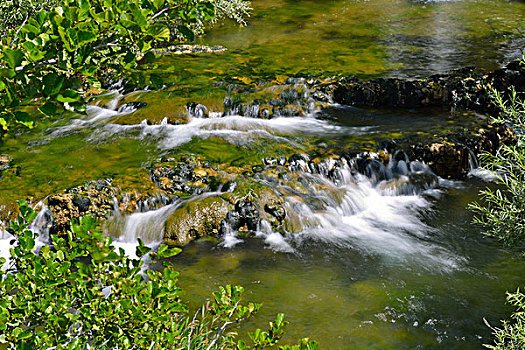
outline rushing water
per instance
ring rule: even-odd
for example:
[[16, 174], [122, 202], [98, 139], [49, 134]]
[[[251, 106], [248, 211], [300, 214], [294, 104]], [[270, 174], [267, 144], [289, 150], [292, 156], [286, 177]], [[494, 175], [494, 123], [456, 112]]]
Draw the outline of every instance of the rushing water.
[[[0, 152], [16, 159], [0, 181], [0, 209], [5, 216], [15, 199], [31, 197], [34, 202], [89, 180], [112, 178], [123, 189], [148, 190], [146, 167], [161, 156], [192, 152], [221, 163], [252, 162], [267, 156], [286, 155], [315, 147], [347, 147], [358, 151], [375, 149], [382, 140], [396, 138], [417, 138], [469, 127], [478, 121], [475, 115], [453, 115], [443, 109], [375, 110], [335, 106], [322, 113], [301, 118], [258, 119], [231, 115], [220, 117], [227, 84], [249, 85], [264, 79], [281, 85], [287, 75], [330, 75], [393, 76], [415, 78], [471, 65], [489, 70], [519, 56], [525, 42], [525, 4], [521, 1], [465, 1], [345, 0], [315, 1], [255, 0], [254, 13], [245, 29], [232, 24], [218, 25], [200, 42], [210, 45], [225, 45], [230, 51], [215, 55], [161, 57], [155, 70], [172, 86], [160, 91], [113, 92], [94, 101], [86, 116], [68, 115], [57, 121], [41, 121], [36, 129], [4, 140]], [[474, 176], [462, 182], [439, 179], [424, 165], [404, 158], [366, 175], [354, 175], [346, 163], [335, 177], [300, 165], [302, 193], [292, 185], [265, 183], [283, 196], [287, 210], [302, 227], [295, 234], [276, 234], [266, 222], [262, 222], [255, 238], [240, 238], [234, 230], [221, 237], [219, 244], [193, 242], [173, 262], [182, 273], [181, 282], [195, 308], [219, 286], [229, 283], [245, 285], [248, 299], [263, 302], [263, 310], [242, 329], [261, 327], [278, 312], [285, 312], [291, 322], [286, 340], [309, 336], [321, 342], [321, 349], [475, 349], [490, 341], [490, 330], [483, 324], [484, 317], [494, 326], [511, 311], [504, 303], [505, 293], [525, 284], [524, 262], [492, 240], [484, 239], [465, 208], [486, 183]], [[118, 238], [115, 244], [132, 254], [137, 237], [153, 245], [162, 239], [166, 218], [186, 202], [178, 201], [157, 209], [123, 216], [116, 211], [108, 226]], [[184, 114], [186, 102], [204, 103], [211, 109], [210, 118], [192, 118], [178, 126], [168, 123], [169, 118]], [[46, 243], [46, 211], [32, 228], [42, 234], [41, 244]], [[11, 237], [0, 230], [0, 257], [7, 256]], [[135, 111], [128, 102], [144, 102], [148, 105]]]

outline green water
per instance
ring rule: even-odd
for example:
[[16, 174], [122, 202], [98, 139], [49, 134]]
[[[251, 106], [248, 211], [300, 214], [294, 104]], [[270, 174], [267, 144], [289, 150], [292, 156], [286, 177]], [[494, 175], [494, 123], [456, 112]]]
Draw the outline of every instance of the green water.
[[477, 349], [491, 342], [490, 332], [482, 321], [485, 317], [493, 326], [511, 310], [505, 306], [504, 292], [523, 285], [525, 263], [502, 250], [493, 242], [480, 239], [478, 230], [468, 225], [471, 216], [464, 210], [464, 205], [475, 198], [476, 183], [463, 189], [451, 191], [436, 203], [434, 210], [426, 215], [425, 222], [439, 229], [429, 243], [446, 249], [450, 256], [445, 265], [428, 260], [414, 261], [407, 257], [368, 253], [352, 245], [337, 246], [314, 241], [302, 242], [293, 254], [277, 253], [257, 239], [249, 240], [232, 249], [221, 248], [206, 242], [190, 244], [174, 262], [181, 273], [181, 284], [195, 308], [222, 284], [243, 284], [246, 288], [246, 299], [263, 303], [262, 312], [238, 331], [248, 331], [263, 326], [279, 312], [286, 312], [290, 323], [285, 341], [292, 342], [305, 335], [320, 340], [322, 349]]
[[[287, 155], [320, 147], [373, 149], [384, 139], [430, 137], [471, 126], [479, 121], [472, 115], [450, 115], [449, 111], [438, 109], [408, 110], [367, 110], [338, 107], [324, 114], [328, 120], [300, 130], [268, 124], [264, 133], [250, 134], [243, 129], [257, 126], [183, 127], [114, 129], [111, 122], [137, 126], [144, 118], [158, 124], [163, 118], [184, 118], [186, 102], [203, 103], [213, 111], [221, 111], [228, 84], [252, 87], [261, 80], [282, 84], [288, 76], [325, 76], [338, 75], [420, 77], [472, 65], [489, 70], [518, 57], [525, 44], [525, 3], [521, 1], [454, 1], [352, 0], [311, 1], [255, 0], [253, 15], [243, 29], [232, 23], [217, 26], [198, 42], [208, 45], [224, 45], [230, 50], [220, 54], [165, 56], [150, 68], [172, 85], [161, 91], [140, 91], [123, 96], [123, 102], [144, 102], [148, 105], [128, 115], [119, 115], [75, 128], [70, 127], [76, 118], [90, 119], [71, 115], [57, 121], [41, 121], [35, 129], [4, 140], [0, 147], [0, 153], [14, 157], [13, 167], [0, 179], [0, 208], [20, 198], [30, 197], [35, 201], [90, 180], [112, 178], [124, 189], [144, 189], [148, 173], [147, 166], [160, 156], [191, 153], [208, 157], [216, 162], [235, 164], [253, 162], [268, 155]], [[490, 341], [490, 331], [483, 323], [484, 316], [494, 326], [512, 311], [504, 305], [505, 291], [525, 285], [524, 262], [511, 252], [501, 249], [499, 243], [481, 237], [479, 229], [470, 225], [471, 215], [464, 209], [484, 183], [471, 179], [455, 186], [442, 188], [442, 197], [430, 200], [431, 206], [414, 214], [434, 230], [423, 238], [414, 238], [413, 243], [447, 253], [439, 256], [442, 261], [385, 253], [343, 240], [332, 242], [310, 239], [292, 241], [294, 253], [276, 252], [260, 239], [249, 239], [233, 248], [223, 248], [204, 241], [190, 244], [174, 262], [182, 274], [181, 283], [195, 307], [220, 285], [228, 283], [245, 285], [247, 298], [264, 304], [262, 311], [241, 330], [261, 327], [278, 312], [285, 312], [291, 322], [286, 340], [309, 336], [321, 342], [321, 349], [476, 349]]]

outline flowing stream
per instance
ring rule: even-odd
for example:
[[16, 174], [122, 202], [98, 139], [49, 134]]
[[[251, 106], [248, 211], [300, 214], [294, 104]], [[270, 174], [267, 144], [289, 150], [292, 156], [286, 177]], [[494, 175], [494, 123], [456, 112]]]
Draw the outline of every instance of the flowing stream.
[[[410, 110], [364, 109], [334, 105], [322, 112], [300, 117], [255, 118], [229, 113], [222, 117], [223, 102], [232, 84], [248, 84], [262, 80], [282, 85], [288, 76], [343, 75], [419, 78], [471, 65], [490, 70], [519, 57], [525, 44], [525, 4], [521, 1], [476, 1], [342, 0], [320, 1], [255, 0], [248, 27], [240, 28], [230, 23], [217, 25], [199, 42], [206, 45], [224, 45], [229, 51], [220, 54], [170, 55], [160, 58], [154, 72], [161, 75], [169, 86], [161, 90], [114, 91], [91, 102], [86, 116], [66, 115], [60, 121], [41, 121], [34, 130], [4, 140], [0, 152], [15, 159], [11, 168], [0, 175], [0, 220], [4, 220], [16, 199], [29, 198], [35, 202], [87, 181], [111, 178], [123, 189], [148, 191], [146, 169], [160, 157], [196, 154], [218, 163], [236, 165], [318, 148], [344, 147], [358, 152], [375, 150], [383, 139], [423, 138], [469, 127], [480, 120], [475, 114], [454, 114], [438, 107]], [[222, 284], [244, 284], [247, 299], [264, 303], [261, 312], [244, 326], [241, 331], [262, 327], [279, 312], [285, 312], [290, 323], [285, 342], [308, 336], [321, 342], [321, 349], [476, 349], [491, 341], [490, 329], [483, 324], [483, 317], [495, 326], [512, 311], [505, 304], [505, 291], [525, 285], [525, 262], [493, 240], [484, 238], [465, 207], [490, 180], [490, 175], [475, 169], [465, 181], [449, 181], [436, 176], [429, 167], [400, 154], [384, 164], [375, 162], [362, 172], [354, 172], [359, 157], [345, 160], [334, 173], [329, 161], [313, 169], [306, 160], [293, 163], [297, 178], [283, 183], [261, 178], [256, 181], [279, 195], [296, 228], [286, 233], [275, 232], [269, 222], [261, 220], [254, 237], [247, 238], [235, 230], [226, 230], [218, 242], [194, 241], [172, 260], [181, 275], [180, 283], [195, 309]], [[169, 216], [192, 201], [219, 196], [232, 189], [224, 189], [170, 202], [160, 197], [152, 205], [144, 204], [131, 215], [121, 215], [117, 204], [106, 229], [116, 237], [115, 244], [133, 255], [138, 237], [153, 246], [162, 240]], [[49, 211], [43, 210], [32, 229], [41, 233], [40, 245], [48, 240]], [[209, 108], [209, 116], [187, 115], [187, 102], [203, 103]], [[0, 257], [7, 257], [12, 237], [0, 230]], [[182, 115], [188, 120], [173, 123]]]

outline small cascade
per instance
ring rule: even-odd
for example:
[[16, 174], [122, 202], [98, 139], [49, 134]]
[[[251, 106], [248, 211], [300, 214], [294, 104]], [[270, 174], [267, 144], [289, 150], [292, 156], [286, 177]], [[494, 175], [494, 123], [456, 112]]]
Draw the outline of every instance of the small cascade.
[[[12, 242], [14, 238], [12, 235], [11, 235], [6, 231], [0, 228], [0, 258], [2, 258], [6, 259], [6, 263], [4, 264], [3, 269], [7, 268], [8, 260], [10, 256], [10, 249], [12, 246]], [[0, 266], [1, 269], [3, 267], [1, 266]]]
[[161, 242], [164, 234], [164, 224], [167, 219], [181, 204], [181, 202], [177, 202], [158, 209], [144, 212], [138, 212], [124, 217], [118, 213], [111, 219], [113, 223], [117, 222], [118, 224], [111, 227], [117, 227], [117, 232], [111, 232], [112, 234], [116, 234], [118, 237], [118, 242], [136, 244], [138, 237], [148, 244], [155, 244]]
[[37, 242], [37, 246], [41, 246], [44, 244], [50, 244], [50, 236], [49, 234], [52, 222], [52, 213], [50, 209], [42, 203], [38, 203], [35, 207], [41, 207], [41, 208], [37, 216], [31, 224], [30, 223], [29, 229], [34, 233], [38, 234]]
[[215, 115], [211, 115], [207, 118], [192, 118], [187, 124], [175, 125], [170, 124], [152, 125], [145, 123], [130, 125], [107, 124], [103, 127], [94, 131], [89, 140], [93, 142], [108, 141], [119, 136], [130, 137], [148, 141], [154, 141], [161, 150], [168, 150], [183, 145], [198, 137], [203, 139], [218, 137], [236, 145], [244, 145], [259, 139], [267, 139], [291, 144], [296, 147], [301, 147], [291, 139], [280, 135], [294, 135], [331, 136], [343, 134], [350, 135], [363, 135], [370, 131], [371, 126], [361, 127], [342, 127], [323, 120], [319, 120], [312, 117], [276, 118], [270, 120], [233, 115], [219, 118]]
[[170, 204], [159, 209], [142, 212], [137, 212], [127, 216], [122, 216], [118, 210], [115, 210], [114, 216], [107, 221], [105, 229], [110, 234], [117, 237], [112, 244], [116, 249], [123, 249], [126, 254], [132, 258], [137, 258], [136, 253], [136, 248], [139, 238], [146, 244], [150, 246], [156, 246], [162, 241], [164, 234], [164, 228], [167, 218], [180, 206], [181, 202]]
[[498, 175], [497, 173], [484, 168], [480, 166], [479, 160], [473, 152], [469, 148], [469, 168], [468, 177], [476, 177], [484, 181], [489, 182], [498, 181]]
[[352, 172], [352, 166], [347, 164], [340, 168], [335, 176], [339, 181], [335, 182], [321, 174], [313, 174], [309, 176], [310, 192], [306, 195], [285, 196], [287, 209], [303, 227], [297, 238], [302, 239], [307, 237], [336, 245], [358, 247], [366, 253], [383, 256], [399, 260], [413, 259], [435, 263], [451, 268], [455, 267], [457, 263], [456, 258], [452, 257], [442, 248], [432, 243], [432, 228], [427, 226], [421, 218], [421, 214], [431, 208], [431, 203], [426, 197], [434, 194], [439, 181], [423, 163], [400, 161], [390, 163], [386, 168], [378, 167], [372, 177]]
[[99, 104], [91, 105], [87, 105], [86, 114], [83, 118], [74, 119], [68, 124], [64, 126], [50, 129], [51, 131], [50, 137], [60, 137], [68, 135], [72, 133], [79, 132], [83, 129], [97, 125], [100, 125], [105, 123], [112, 118], [119, 115], [131, 114], [144, 105], [137, 103], [131, 103], [123, 105], [119, 108], [118, 107], [123, 97], [123, 95], [118, 91], [112, 91], [106, 94], [111, 99], [104, 105]]
[[[427, 165], [417, 161], [410, 161], [404, 152], [394, 153], [386, 164], [366, 153], [352, 157], [337, 159], [329, 159], [316, 163], [310, 160], [307, 155], [296, 155], [290, 159], [288, 167], [298, 174], [298, 178], [287, 182], [265, 184], [272, 187], [284, 200], [290, 233], [276, 233], [268, 222], [262, 219], [255, 235], [262, 238], [271, 249], [288, 252], [300, 251], [301, 244], [307, 240], [313, 240], [341, 247], [350, 247], [366, 254], [383, 257], [404, 263], [409, 259], [430, 267], [438, 265], [443, 269], [454, 269], [461, 263], [461, 259], [451, 254], [444, 248], [434, 243], [433, 235], [436, 230], [424, 223], [424, 213], [432, 210], [432, 199], [441, 195], [443, 186], [456, 186], [452, 181], [444, 181], [434, 174]], [[224, 236], [223, 246], [231, 247], [241, 242], [240, 238], [230, 230]]]
[[296, 252], [292, 247], [287, 241], [283, 235], [273, 230], [270, 223], [265, 220], [261, 220], [258, 231], [257, 230], [256, 237], [263, 238], [265, 243], [273, 250], [282, 252], [291, 253]]
[[237, 232], [232, 229], [231, 225], [230, 225], [226, 223], [223, 227], [223, 235], [221, 245], [226, 248], [231, 248], [238, 244], [243, 242], [243, 240], [239, 238], [238, 239]]
[[[37, 216], [29, 226], [28, 229], [39, 235], [35, 241], [35, 248], [37, 252], [43, 245], [50, 244], [50, 240], [49, 231], [51, 226], [52, 218], [51, 212], [48, 207], [41, 202], [39, 202], [34, 207], [36, 211], [39, 207], [40, 210]], [[10, 257], [10, 250], [16, 243], [16, 238], [2, 228], [6, 226], [5, 224], [0, 222], [0, 258], [6, 258], [6, 263], [3, 268], [6, 268]]]

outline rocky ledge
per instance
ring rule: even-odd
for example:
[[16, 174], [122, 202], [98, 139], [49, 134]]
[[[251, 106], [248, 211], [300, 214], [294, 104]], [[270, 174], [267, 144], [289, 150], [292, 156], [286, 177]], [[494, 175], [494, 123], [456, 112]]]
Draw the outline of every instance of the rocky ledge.
[[513, 61], [504, 68], [489, 72], [468, 68], [453, 71], [447, 74], [436, 75], [423, 79], [403, 79], [393, 78], [363, 79], [355, 77], [293, 77], [271, 81], [262, 81], [254, 82], [249, 78], [236, 77], [236, 83], [221, 82], [216, 85], [227, 89], [227, 94], [223, 102], [214, 101], [208, 106], [205, 101], [187, 101], [185, 109], [179, 105], [170, 107], [169, 111], [153, 109], [149, 106], [147, 94], [132, 93], [123, 98], [121, 108], [130, 108], [138, 111], [115, 119], [114, 123], [125, 124], [144, 119], [144, 114], [140, 110], [147, 105], [149, 114], [156, 115], [155, 120], [146, 120], [154, 124], [164, 120], [171, 124], [188, 123], [188, 117], [206, 118], [212, 115], [218, 116], [237, 115], [254, 118], [269, 119], [277, 117], [303, 117], [330, 107], [337, 104], [360, 107], [385, 108], [415, 108], [432, 106], [448, 108], [452, 110], [471, 111], [483, 114], [497, 115], [499, 108], [493, 104], [492, 95], [494, 89], [508, 95], [511, 87], [521, 92], [525, 91], [525, 70], [521, 61]]
[[336, 103], [354, 106], [411, 108], [427, 106], [444, 106], [483, 113], [495, 114], [500, 112], [492, 102], [491, 93], [493, 89], [506, 93], [512, 86], [518, 91], [525, 91], [525, 68], [519, 60], [509, 63], [506, 67], [490, 72], [485, 72], [472, 68], [467, 68], [454, 71], [449, 74], [435, 75], [425, 79], [412, 80], [394, 79], [381, 79], [363, 80], [351, 77], [340, 79], [330, 85], [328, 92]]
[[[334, 191], [321, 181], [316, 181], [310, 176], [320, 176], [336, 183], [342, 181], [342, 173], [346, 171], [353, 176], [359, 174], [368, 178], [375, 187], [386, 188], [393, 186], [402, 193], [403, 188], [426, 188], [437, 184], [438, 176], [451, 179], [463, 179], [470, 169], [469, 160], [479, 152], [495, 152], [501, 144], [511, 144], [516, 142], [516, 136], [510, 128], [503, 124], [487, 124], [468, 134], [449, 135], [424, 143], [411, 143], [407, 141], [386, 140], [376, 152], [356, 152], [343, 148], [326, 148], [305, 153], [298, 153], [285, 157], [265, 158], [258, 162], [240, 165], [212, 162], [203, 157], [188, 155], [180, 157], [164, 157], [152, 163], [147, 169], [153, 190], [143, 193], [122, 190], [110, 180], [92, 181], [48, 198], [46, 203], [52, 214], [52, 232], [59, 233], [66, 231], [68, 220], [90, 214], [101, 220], [117, 215], [155, 210], [174, 203], [178, 203], [167, 219], [164, 226], [164, 239], [178, 245], [184, 245], [195, 239], [207, 236], [217, 236], [233, 231], [252, 236], [263, 221], [269, 224], [273, 231], [290, 234], [301, 231], [304, 224], [287, 205], [286, 199], [290, 198], [299, 203], [316, 201], [316, 191]], [[422, 162], [430, 166], [431, 172], [421, 166]], [[312, 204], [322, 209], [324, 203]]]
[[[114, 184], [111, 179], [88, 182], [47, 198], [46, 203], [51, 213], [51, 232], [60, 234], [66, 230], [69, 220], [89, 214], [101, 220], [133, 213], [151, 211], [174, 204], [164, 225], [164, 239], [180, 245], [205, 236], [216, 236], [234, 231], [252, 235], [264, 221], [273, 231], [291, 234], [302, 230], [304, 224], [290, 207], [290, 203], [308, 203], [323, 210], [323, 202], [317, 203], [317, 191], [334, 192], [325, 182], [316, 180], [319, 176], [336, 184], [343, 181], [343, 173], [365, 176], [376, 187], [387, 189], [393, 186], [398, 191], [427, 188], [438, 183], [438, 177], [462, 180], [471, 168], [471, 161], [483, 152], [495, 153], [500, 145], [516, 143], [516, 135], [510, 127], [501, 123], [490, 124], [480, 121], [475, 129], [457, 131], [449, 134], [430, 137], [423, 142], [397, 139], [385, 140], [373, 152], [359, 152], [344, 146], [318, 147], [306, 152], [266, 158], [240, 164], [208, 160], [205, 154], [193, 154], [166, 156], [149, 164], [141, 175], [148, 184], [148, 191], [124, 190]], [[232, 88], [224, 102], [224, 115], [234, 114], [258, 118], [272, 118], [278, 116], [303, 116], [327, 107], [333, 102], [361, 106], [412, 107], [438, 105], [495, 113], [496, 109], [490, 102], [490, 88], [506, 89], [512, 84], [519, 91], [525, 90], [524, 73], [518, 63], [511, 63], [506, 68], [490, 73], [482, 74], [469, 70], [458, 71], [446, 76], [436, 76], [420, 80], [379, 79], [364, 81], [353, 78], [340, 78], [327, 80], [290, 78], [282, 85]], [[197, 103], [189, 103], [186, 108], [192, 117], [205, 118], [209, 116], [208, 108]], [[8, 156], [1, 156], [0, 169], [6, 169], [12, 161]], [[111, 223], [118, 225], [118, 219], [107, 223], [108, 231], [119, 232]]]

